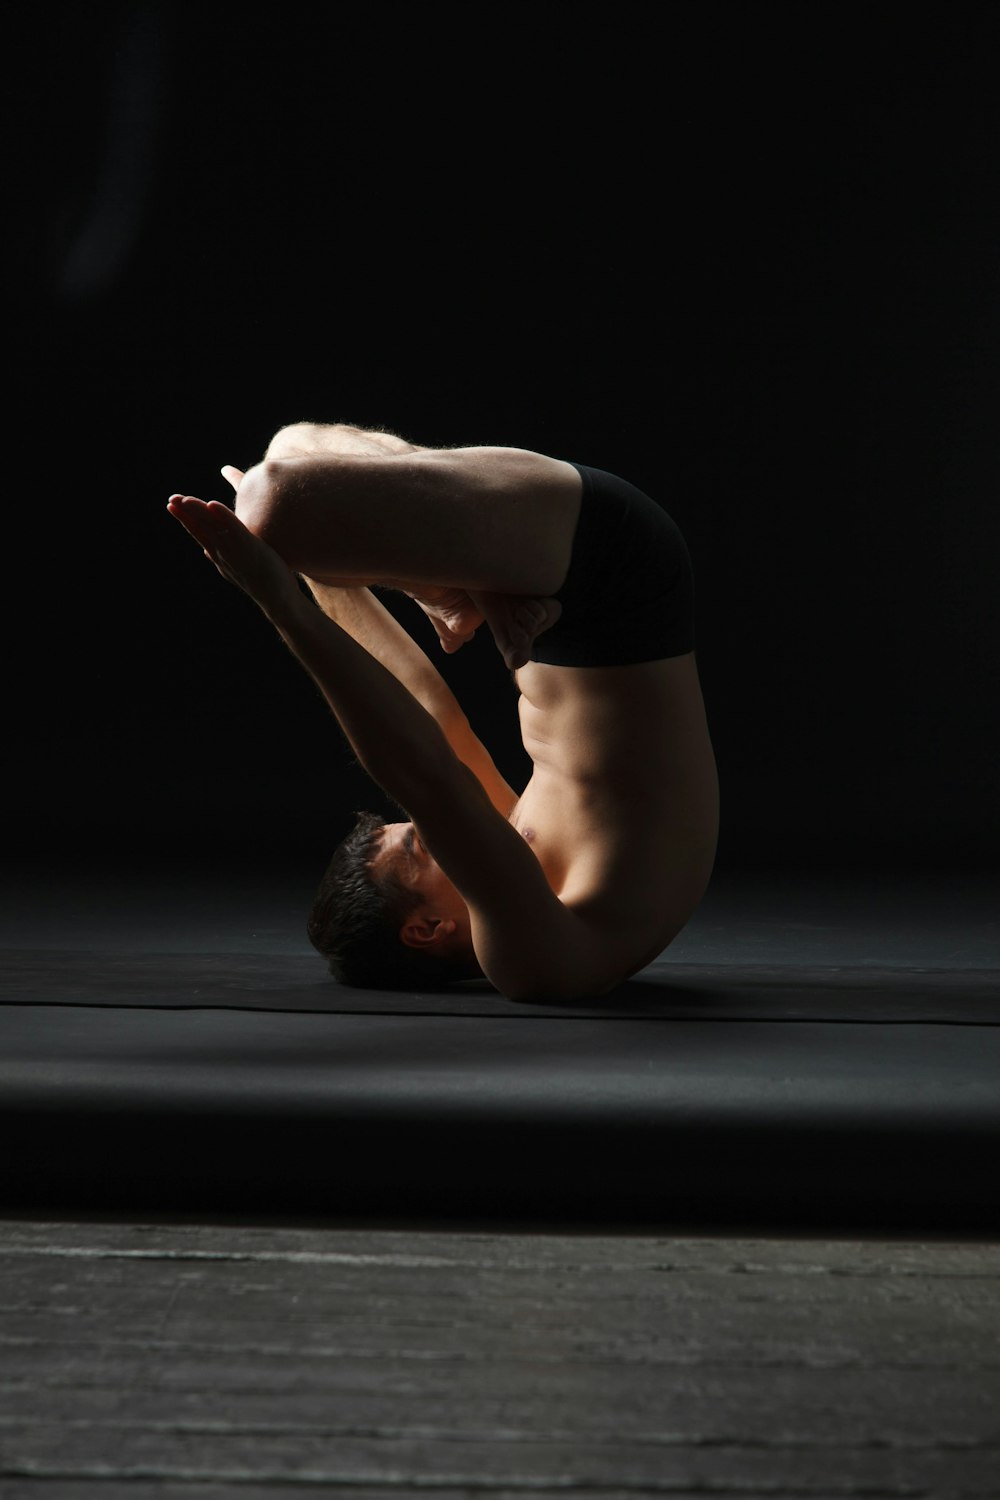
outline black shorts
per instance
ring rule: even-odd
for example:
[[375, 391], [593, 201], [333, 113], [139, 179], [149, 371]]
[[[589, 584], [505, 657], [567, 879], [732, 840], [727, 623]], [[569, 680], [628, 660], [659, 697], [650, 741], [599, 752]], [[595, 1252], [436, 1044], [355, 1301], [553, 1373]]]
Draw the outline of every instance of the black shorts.
[[575, 464], [583, 483], [582, 501], [566, 581], [556, 595], [564, 609], [558, 622], [534, 641], [532, 661], [562, 666], [595, 667], [626, 665], [682, 655], [694, 649], [693, 576], [689, 554], [681, 532], [669, 515], [646, 494], [611, 473]]

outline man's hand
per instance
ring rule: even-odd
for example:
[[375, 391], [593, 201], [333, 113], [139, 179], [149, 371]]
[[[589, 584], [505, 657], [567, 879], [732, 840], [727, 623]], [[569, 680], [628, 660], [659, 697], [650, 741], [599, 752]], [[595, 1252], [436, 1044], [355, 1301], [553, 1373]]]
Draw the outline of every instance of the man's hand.
[[[176, 494], [169, 499], [168, 510], [185, 528], [224, 577], [247, 593], [271, 619], [303, 599], [295, 575], [272, 548], [248, 529], [227, 506], [214, 501], [207, 503], [195, 497]], [[222, 472], [236, 490], [243, 476], [240, 471], [227, 466]]]

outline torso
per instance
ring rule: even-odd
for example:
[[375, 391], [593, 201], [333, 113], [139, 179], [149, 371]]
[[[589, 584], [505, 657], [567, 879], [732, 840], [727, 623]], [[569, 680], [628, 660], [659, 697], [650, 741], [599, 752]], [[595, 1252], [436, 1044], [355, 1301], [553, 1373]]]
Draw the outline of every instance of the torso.
[[718, 783], [694, 655], [615, 668], [568, 668], [531, 662], [517, 674], [522, 740], [535, 769], [509, 819], [532, 847], [558, 897], [607, 938], [624, 968], [633, 973], [657, 956], [689, 919], [705, 891], [712, 868], [718, 833]]

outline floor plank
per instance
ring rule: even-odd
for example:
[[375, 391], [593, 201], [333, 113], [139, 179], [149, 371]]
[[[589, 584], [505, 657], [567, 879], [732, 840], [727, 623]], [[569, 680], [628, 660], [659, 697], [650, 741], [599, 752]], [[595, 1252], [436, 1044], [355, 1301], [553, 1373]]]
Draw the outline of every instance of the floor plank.
[[445, 1233], [248, 1227], [7, 1222], [0, 1225], [0, 1496], [5, 1500], [184, 1496], [184, 1500], [305, 1492], [356, 1495], [647, 1495], [995, 1497], [1000, 1489], [1000, 1257], [994, 1244]]

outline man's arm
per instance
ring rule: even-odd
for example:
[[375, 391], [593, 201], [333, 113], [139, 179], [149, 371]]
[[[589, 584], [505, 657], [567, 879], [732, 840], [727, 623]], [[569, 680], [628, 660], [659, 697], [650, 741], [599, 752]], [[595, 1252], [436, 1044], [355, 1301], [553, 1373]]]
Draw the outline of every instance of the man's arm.
[[307, 584], [324, 614], [391, 672], [437, 722], [455, 755], [475, 774], [495, 808], [506, 817], [517, 802], [517, 795], [501, 775], [482, 742], [478, 739], [453, 692], [421, 648], [368, 588], [330, 586], [307, 579]]
[[[379, 661], [411, 692], [420, 704], [437, 720], [454, 752], [479, 778], [495, 807], [507, 817], [517, 800], [517, 795], [500, 774], [488, 751], [473, 731], [454, 694], [424, 652], [367, 587], [323, 583], [310, 578], [303, 579], [322, 611]], [[229, 465], [221, 470], [238, 495], [244, 473]], [[272, 447], [287, 433], [300, 442], [313, 441], [311, 427], [303, 437], [300, 426], [282, 430]], [[388, 439], [381, 433], [378, 438], [409, 447], [400, 439]], [[349, 436], [343, 440], [349, 444], [354, 440]]]
[[522, 1001], [603, 993], [622, 977], [613, 952], [584, 921], [558, 900], [532, 850], [507, 820], [509, 806], [500, 806], [477, 768], [395, 676], [331, 620], [309, 608], [299, 592], [296, 607], [273, 618], [283, 639], [318, 685], [367, 773], [412, 817], [420, 838], [469, 907], [474, 952], [484, 974], [504, 995]]
[[270, 547], [250, 532], [229, 508], [215, 502], [207, 504], [193, 497], [173, 496], [167, 508], [187, 529], [223, 575], [255, 601], [320, 688], [367, 773], [405, 809], [420, 786], [438, 779], [441, 764], [460, 765], [439, 723], [389, 668], [304, 597], [291, 570]]
[[422, 841], [469, 906], [474, 951], [485, 976], [509, 998], [527, 1001], [557, 996], [601, 993], [622, 977], [612, 954], [580, 917], [562, 905], [552, 890], [535, 855], [506, 818], [512, 804], [500, 805], [472, 757], [463, 756], [461, 743], [450, 742], [443, 725], [418, 702], [393, 673], [330, 619], [311, 608], [297, 591], [295, 607], [278, 611], [272, 618], [283, 639], [319, 687], [366, 771], [412, 818]]
[[406, 804], [421, 841], [458, 890], [469, 909], [473, 947], [483, 973], [507, 997], [521, 1002], [604, 994], [623, 979], [621, 944], [601, 933], [555, 895], [534, 852], [509, 821], [498, 816], [473, 776], [462, 766], [455, 772], [439, 766], [440, 779], [416, 787], [412, 804]]
[[504, 995], [523, 1001], [603, 993], [622, 977], [611, 948], [554, 894], [534, 853], [506, 818], [512, 804], [500, 805], [475, 763], [395, 677], [333, 622], [309, 608], [299, 592], [296, 607], [274, 617], [279, 633], [318, 685], [367, 772], [411, 816], [422, 841], [469, 907], [474, 952], [485, 975]]

